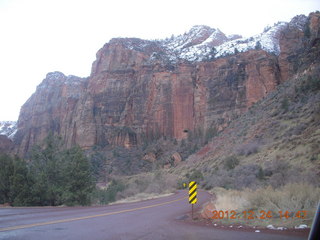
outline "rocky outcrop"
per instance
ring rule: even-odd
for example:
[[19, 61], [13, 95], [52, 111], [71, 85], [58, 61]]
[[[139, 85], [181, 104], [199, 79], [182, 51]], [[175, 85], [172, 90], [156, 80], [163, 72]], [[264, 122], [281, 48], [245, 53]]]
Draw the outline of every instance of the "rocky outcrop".
[[202, 206], [201, 215], [201, 217], [205, 219], [213, 219], [214, 215], [213, 213], [216, 209], [216, 208], [213, 202], [211, 201], [206, 203]]
[[176, 166], [180, 163], [182, 162], [182, 158], [180, 154], [177, 152], [175, 152], [171, 157], [173, 161], [173, 165]]
[[[21, 108], [18, 123], [18, 128], [14, 138], [17, 153], [20, 155], [25, 155], [31, 148], [35, 144], [41, 141], [50, 133], [56, 134], [62, 136], [65, 141], [66, 146], [70, 146], [79, 142], [84, 147], [86, 142], [91, 145], [87, 138], [77, 139], [77, 118], [82, 118], [79, 114], [77, 107], [76, 107], [86, 88], [86, 79], [79, 78], [74, 76], [66, 76], [58, 71], [53, 73], [49, 73], [40, 85], [38, 86], [36, 91]], [[89, 132], [91, 121], [88, 126], [84, 126], [83, 131]], [[83, 133], [83, 137], [87, 136]]]
[[[93, 63], [90, 78], [80, 78], [73, 76], [66, 76], [58, 72], [48, 74], [36, 91], [22, 107], [18, 123], [18, 131], [15, 136], [16, 150], [20, 155], [25, 155], [33, 145], [40, 142], [50, 132], [61, 136], [67, 147], [77, 144], [84, 148], [89, 148], [95, 145], [121, 145], [129, 148], [141, 142], [163, 136], [179, 139], [186, 138], [190, 132], [200, 129], [204, 131], [212, 127], [221, 130], [233, 119], [276, 88], [279, 83], [286, 80], [295, 70], [293, 59], [303, 52], [305, 41], [304, 32], [298, 26], [293, 24], [280, 33], [280, 46], [281, 52], [279, 56], [261, 49], [245, 51], [216, 59], [190, 62], [180, 58], [188, 48], [208, 42], [213, 45], [219, 41], [224, 42], [229, 40], [219, 30], [207, 28], [195, 28], [202, 34], [193, 39], [189, 38], [195, 30], [180, 38], [181, 55], [171, 52], [172, 41], [168, 40], [164, 42], [135, 39], [113, 39], [97, 52], [97, 60]], [[312, 20], [312, 29], [316, 28], [317, 20]]]

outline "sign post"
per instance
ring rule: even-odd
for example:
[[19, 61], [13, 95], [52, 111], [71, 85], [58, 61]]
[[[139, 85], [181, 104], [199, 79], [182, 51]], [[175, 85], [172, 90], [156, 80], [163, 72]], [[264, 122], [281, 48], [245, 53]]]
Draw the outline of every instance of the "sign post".
[[192, 220], [193, 218], [193, 206], [197, 201], [197, 185], [195, 181], [191, 181], [189, 184], [189, 203], [191, 204], [192, 208]]

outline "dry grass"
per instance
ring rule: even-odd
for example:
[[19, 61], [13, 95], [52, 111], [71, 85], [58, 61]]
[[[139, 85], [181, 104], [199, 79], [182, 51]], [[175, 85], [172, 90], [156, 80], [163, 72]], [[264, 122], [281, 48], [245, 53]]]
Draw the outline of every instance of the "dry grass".
[[[257, 217], [261, 216], [261, 211], [267, 212], [271, 210], [272, 218], [261, 219], [257, 218], [245, 221], [246, 224], [260, 226], [265, 226], [271, 224], [284, 227], [293, 227], [301, 224], [305, 224], [311, 226], [315, 211], [320, 198], [320, 188], [315, 187], [307, 184], [288, 184], [278, 189], [273, 189], [272, 187], [260, 188], [254, 191], [247, 189], [242, 191], [230, 190], [226, 190], [219, 188], [212, 189], [212, 192], [216, 194], [217, 198], [215, 202], [216, 208], [218, 210], [229, 211], [233, 210], [237, 212], [241, 219], [243, 211], [253, 211]], [[306, 211], [307, 213], [306, 218], [297, 218], [295, 214], [299, 211]], [[280, 218], [279, 211], [286, 212], [287, 210], [289, 214], [289, 218], [281, 217]], [[233, 220], [223, 219], [223, 222], [234, 222]], [[240, 222], [237, 218], [236, 222]]]
[[123, 202], [128, 202], [144, 200], [165, 196], [174, 192], [177, 188], [177, 176], [170, 174], [165, 171], [158, 171], [147, 173], [143, 173], [136, 175], [128, 177], [123, 178], [119, 178], [124, 186], [125, 186], [123, 190], [116, 192], [116, 203]]
[[139, 201], [154, 199], [164, 197], [170, 196], [174, 194], [174, 193], [159, 194], [151, 193], [139, 193], [135, 195], [124, 199], [119, 200], [110, 204], [110, 205], [124, 203], [140, 202]]
[[210, 193], [214, 193], [217, 197], [216, 201], [214, 203], [215, 205], [217, 210], [221, 210], [225, 211], [229, 210], [238, 210], [242, 209], [244, 205], [246, 205], [248, 201], [246, 198], [246, 192], [244, 191], [230, 190], [225, 190], [227, 189], [217, 187], [210, 191]]

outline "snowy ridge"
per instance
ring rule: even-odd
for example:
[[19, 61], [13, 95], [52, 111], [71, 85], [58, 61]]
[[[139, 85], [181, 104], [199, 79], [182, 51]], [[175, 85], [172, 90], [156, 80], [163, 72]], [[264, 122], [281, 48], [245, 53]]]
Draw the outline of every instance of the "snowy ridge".
[[202, 60], [201, 57], [204, 53], [208, 53], [213, 46], [217, 46], [229, 40], [229, 38], [222, 32], [219, 29], [211, 28], [207, 26], [199, 25], [192, 27], [190, 31], [182, 35], [175, 37], [174, 36], [169, 39], [163, 40], [162, 43], [163, 48], [165, 49], [169, 56], [169, 59], [176, 61], [180, 59], [191, 61]]
[[17, 131], [17, 122], [15, 121], [0, 121], [0, 135], [5, 135], [11, 139], [12, 139]]
[[[228, 37], [218, 29], [209, 28], [205, 26], [197, 26], [191, 29], [189, 33], [184, 35], [181, 35], [168, 41], [164, 41], [163, 45], [169, 54], [171, 53], [170, 59], [175, 60], [199, 61], [221, 57], [237, 53], [238, 52], [245, 52], [251, 49], [262, 49], [266, 51], [277, 55], [280, 53], [279, 40], [279, 32], [289, 24], [284, 22], [280, 22], [271, 27], [266, 28], [264, 32], [249, 38], [239, 38], [239, 35], [232, 35]], [[193, 44], [195, 36], [204, 36], [204, 30], [208, 30], [210, 34], [207, 38], [200, 42], [198, 40], [197, 44]]]
[[220, 32], [220, 30], [217, 30], [213, 28], [211, 28], [207, 26], [201, 26], [197, 25], [197, 26], [192, 27], [190, 31], [189, 32], [182, 35], [176, 36], [178, 37], [173, 37], [169, 40], [165, 40], [164, 45], [167, 49], [176, 51], [180, 51], [184, 49], [194, 45], [195, 44], [200, 44], [211, 39], [215, 39], [218, 31]]
[[232, 35], [226, 36], [221, 30], [201, 25], [197, 25], [193, 27], [186, 33], [161, 40], [153, 40], [155, 41], [138, 39], [115, 39], [118, 43], [122, 43], [128, 48], [132, 50], [141, 51], [145, 52], [149, 54], [149, 62], [161, 61], [175, 63], [181, 61], [191, 61], [189, 62], [211, 60], [215, 58], [223, 57], [241, 52], [245, 52], [254, 49], [261, 49], [272, 54], [279, 55], [281, 50], [279, 44], [280, 34], [283, 29], [288, 28], [295, 28], [301, 31], [303, 31], [308, 18], [303, 15], [298, 15], [292, 19], [289, 23], [285, 22], [280, 22], [276, 23], [272, 26], [267, 26], [262, 33], [256, 35], [251, 37], [245, 38], [239, 35]]
[[287, 23], [283, 22], [279, 22], [272, 27], [269, 27], [262, 33], [249, 38], [243, 38], [230, 41], [221, 45], [216, 48], [216, 53], [215, 57], [225, 56], [227, 55], [234, 54], [236, 51], [243, 52], [253, 49], [261, 49], [273, 54], [280, 55], [279, 36], [280, 31], [286, 27]]

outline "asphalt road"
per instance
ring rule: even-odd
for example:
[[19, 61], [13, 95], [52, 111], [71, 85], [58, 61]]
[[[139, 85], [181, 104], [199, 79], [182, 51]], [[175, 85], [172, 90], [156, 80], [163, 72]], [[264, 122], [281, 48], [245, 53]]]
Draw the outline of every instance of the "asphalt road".
[[[109, 206], [97, 207], [48, 207], [26, 208], [0, 208], [0, 239], [43, 240], [57, 239], [61, 240], [74, 239], [102, 240], [106, 239], [115, 240], [126, 240], [137, 239], [141, 240], [178, 239], [190, 240], [213, 239], [232, 239], [247, 240], [254, 239], [258, 240], [297, 239], [307, 239], [305, 238], [266, 233], [262, 231], [259, 233], [253, 232], [216, 229], [212, 227], [194, 225], [181, 220], [181, 217], [190, 212], [191, 207], [188, 203], [186, 191], [180, 191], [173, 195], [162, 198], [134, 203], [118, 204]], [[202, 191], [198, 193], [198, 202], [194, 209], [198, 208], [211, 197], [208, 193]]]

